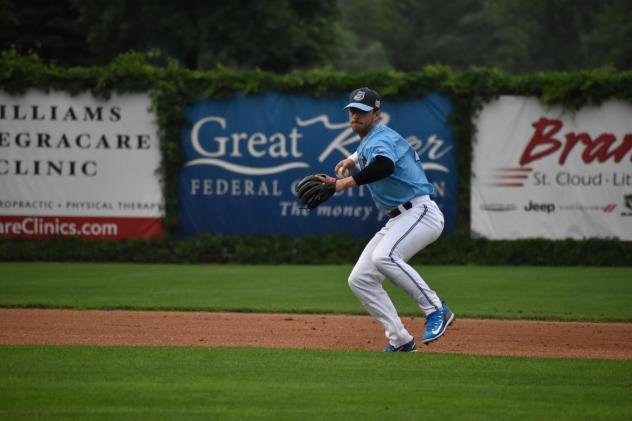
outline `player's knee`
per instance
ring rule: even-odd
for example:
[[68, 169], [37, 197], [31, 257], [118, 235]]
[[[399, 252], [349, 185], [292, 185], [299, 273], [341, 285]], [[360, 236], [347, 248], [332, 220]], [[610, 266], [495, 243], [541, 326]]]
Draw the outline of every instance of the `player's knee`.
[[348, 278], [348, 284], [351, 289], [355, 292], [365, 290], [377, 280], [374, 277], [371, 273], [360, 271], [362, 270], [353, 270], [350, 274]]
[[353, 290], [355, 290], [358, 288], [362, 281], [360, 276], [354, 272], [353, 272], [349, 275], [348, 279], [348, 283], [349, 287]]
[[376, 267], [378, 271], [384, 274], [388, 272], [389, 268], [393, 266], [393, 262], [390, 256], [378, 253], [374, 253], [372, 256], [372, 264]]

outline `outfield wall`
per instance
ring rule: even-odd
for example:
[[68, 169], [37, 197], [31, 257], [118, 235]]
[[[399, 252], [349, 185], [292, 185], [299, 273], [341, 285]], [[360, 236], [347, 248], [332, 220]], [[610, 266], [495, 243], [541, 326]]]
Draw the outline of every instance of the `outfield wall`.
[[47, 93], [32, 89], [21, 95], [9, 95], [0, 91], [0, 235], [35, 239], [59, 236], [74, 236], [97, 240], [133, 238], [149, 238], [162, 235], [161, 219], [164, 215], [164, 200], [157, 172], [160, 167], [160, 149], [155, 113], [150, 112], [150, 99], [148, 94], [133, 94], [115, 95], [107, 99], [97, 98], [87, 93], [74, 96], [59, 91]]
[[[360, 244], [383, 223], [365, 190], [333, 198], [321, 216], [301, 210], [292, 192], [292, 184], [309, 172], [331, 172], [336, 162], [352, 152], [359, 139], [349, 132], [343, 107], [348, 91], [369, 84], [384, 95], [384, 121], [402, 133], [419, 153], [438, 192], [436, 199], [448, 217], [444, 238], [458, 246], [453, 262], [471, 261], [475, 245], [487, 240], [565, 240], [546, 243], [563, 249], [568, 240], [614, 242], [625, 248], [632, 239], [632, 120], [632, 72], [600, 71], [513, 77], [488, 68], [459, 73], [438, 65], [409, 73], [384, 72], [348, 74], [320, 70], [281, 75], [258, 72], [215, 71], [193, 72], [173, 64], [163, 67], [149, 65], [141, 55], [127, 54], [104, 68], [61, 69], [11, 51], [3, 53], [0, 70], [0, 240], [7, 248], [32, 238], [113, 239], [155, 239], [154, 244], [202, 244], [202, 248], [222, 241], [242, 254], [245, 239], [265, 238], [277, 248], [321, 238], [315, 243], [348, 241]], [[198, 259], [217, 262], [218, 256]]]
[[478, 141], [474, 144], [471, 183], [471, 232], [475, 235], [494, 240], [508, 240], [534, 238], [553, 239], [616, 238], [632, 242], [632, 107], [628, 102], [609, 100], [598, 106], [585, 106], [572, 113], [559, 106], [545, 108], [536, 98], [517, 96], [502, 96], [486, 104], [475, 120]]

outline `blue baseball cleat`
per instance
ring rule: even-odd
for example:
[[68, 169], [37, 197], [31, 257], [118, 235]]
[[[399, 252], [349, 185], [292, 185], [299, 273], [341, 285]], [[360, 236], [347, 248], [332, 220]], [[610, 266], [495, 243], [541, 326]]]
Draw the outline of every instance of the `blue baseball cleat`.
[[422, 343], [427, 344], [436, 340], [442, 336], [449, 325], [453, 323], [454, 319], [454, 315], [445, 303], [442, 301], [442, 309], [434, 312], [427, 316], [425, 332], [422, 338]]
[[394, 347], [393, 345], [389, 344], [385, 347], [383, 351], [386, 352], [418, 352], [414, 338], [411, 341], [403, 345], [398, 347]]
[[455, 318], [454, 314], [452, 312], [448, 307], [444, 301], [442, 301], [442, 311], [444, 315], [444, 317], [446, 321], [446, 328], [452, 324], [454, 322]]

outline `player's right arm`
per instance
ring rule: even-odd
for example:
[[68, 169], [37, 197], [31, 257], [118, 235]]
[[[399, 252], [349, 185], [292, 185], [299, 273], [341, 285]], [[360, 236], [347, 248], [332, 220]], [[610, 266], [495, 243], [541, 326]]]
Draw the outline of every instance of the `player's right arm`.
[[389, 176], [395, 171], [395, 163], [387, 156], [377, 155], [374, 160], [361, 171], [353, 175], [356, 185], [368, 184], [380, 180]]

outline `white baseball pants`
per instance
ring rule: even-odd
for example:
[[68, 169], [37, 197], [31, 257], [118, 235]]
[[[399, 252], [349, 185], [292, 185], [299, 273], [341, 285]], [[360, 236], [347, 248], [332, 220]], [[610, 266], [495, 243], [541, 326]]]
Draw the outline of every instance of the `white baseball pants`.
[[444, 226], [444, 217], [437, 204], [426, 195], [410, 200], [414, 207], [387, 221], [385, 225], [367, 244], [348, 279], [349, 286], [369, 313], [384, 327], [386, 336], [390, 344], [397, 347], [407, 343], [413, 338], [405, 328], [392, 301], [382, 286], [385, 277], [389, 279], [414, 299], [426, 315], [442, 308], [440, 299], [424, 280], [407, 262], [411, 258], [418, 252], [436, 240], [440, 235]]

